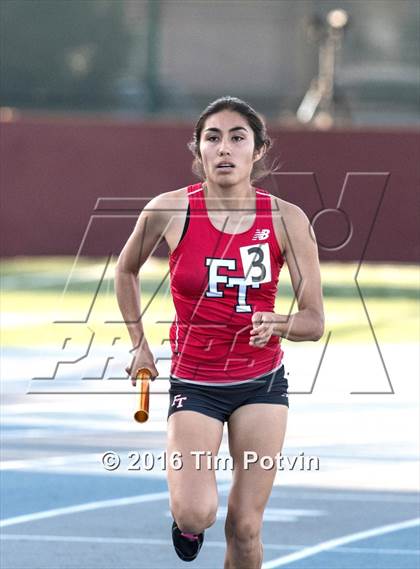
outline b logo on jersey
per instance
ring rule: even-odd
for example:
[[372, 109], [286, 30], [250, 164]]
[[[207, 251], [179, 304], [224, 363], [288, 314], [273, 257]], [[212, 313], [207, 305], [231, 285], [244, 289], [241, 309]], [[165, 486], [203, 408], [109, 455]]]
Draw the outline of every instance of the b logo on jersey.
[[270, 230], [268, 229], [257, 229], [252, 239], [253, 241], [258, 240], [264, 240], [268, 238], [270, 234]]
[[247, 295], [248, 287], [259, 288], [263, 283], [271, 281], [271, 267], [269, 243], [240, 247], [240, 252], [244, 273], [244, 277], [231, 276], [219, 274], [219, 269], [223, 267], [234, 272], [237, 267], [237, 263], [236, 259], [224, 259], [208, 257], [205, 259], [205, 263], [208, 268], [208, 289], [205, 294], [207, 298], [223, 298], [224, 292], [218, 288], [218, 284], [224, 284], [226, 288], [238, 287], [237, 302], [235, 308], [236, 312], [252, 312], [252, 308], [247, 302]]

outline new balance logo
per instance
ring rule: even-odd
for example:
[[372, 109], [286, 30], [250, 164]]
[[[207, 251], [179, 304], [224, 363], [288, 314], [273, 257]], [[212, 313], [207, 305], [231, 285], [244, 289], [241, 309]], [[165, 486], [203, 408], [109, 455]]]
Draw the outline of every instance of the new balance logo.
[[172, 403], [172, 406], [175, 406], [175, 404], [177, 408], [182, 408], [183, 406], [182, 402], [187, 399], [187, 396], [183, 396], [179, 394], [175, 396]]
[[264, 240], [268, 238], [270, 234], [270, 230], [268, 229], [257, 229], [252, 239], [253, 240]]

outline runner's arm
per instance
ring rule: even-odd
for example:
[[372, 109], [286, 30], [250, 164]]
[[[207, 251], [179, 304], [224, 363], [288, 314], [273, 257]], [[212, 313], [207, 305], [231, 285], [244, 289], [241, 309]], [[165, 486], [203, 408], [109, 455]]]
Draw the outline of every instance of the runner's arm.
[[283, 217], [286, 230], [284, 234], [283, 255], [287, 263], [298, 306], [298, 312], [287, 315], [265, 312], [255, 312], [252, 318], [253, 328], [250, 333], [250, 344], [256, 347], [264, 347], [272, 335], [280, 336], [293, 341], [318, 341], [324, 334], [324, 315], [321, 280], [317, 245], [314, 233], [307, 217], [301, 209], [293, 204], [289, 204]]
[[275, 327], [274, 334], [296, 341], [310, 340], [315, 341], [320, 339], [324, 332], [324, 312], [318, 250], [315, 234], [305, 213], [297, 206], [289, 204], [288, 213], [285, 219], [286, 232], [284, 252], [283, 252], [289, 271], [292, 285], [298, 305], [298, 312], [286, 316], [278, 315], [280, 320]]
[[133, 231], [119, 255], [115, 270], [115, 287], [118, 304], [128, 329], [133, 346], [139, 346], [144, 338], [144, 333], [141, 315], [139, 279], [139, 270], [163, 238], [167, 223], [163, 196], [161, 195], [152, 199], [140, 214]]

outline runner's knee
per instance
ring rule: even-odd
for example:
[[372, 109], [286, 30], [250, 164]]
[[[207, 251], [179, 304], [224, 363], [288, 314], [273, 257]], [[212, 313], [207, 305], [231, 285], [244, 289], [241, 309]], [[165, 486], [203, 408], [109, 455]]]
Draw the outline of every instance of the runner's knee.
[[225, 527], [226, 538], [229, 540], [233, 540], [241, 543], [241, 547], [246, 547], [246, 543], [251, 547], [254, 542], [260, 538], [262, 523], [261, 515], [248, 513], [240, 515], [241, 514], [234, 514], [228, 511], [228, 514], [226, 518]]
[[210, 505], [200, 504], [194, 505], [187, 501], [185, 504], [172, 504], [172, 514], [177, 524], [181, 531], [195, 533], [199, 533], [214, 524], [216, 520], [217, 510], [217, 504], [208, 504]]

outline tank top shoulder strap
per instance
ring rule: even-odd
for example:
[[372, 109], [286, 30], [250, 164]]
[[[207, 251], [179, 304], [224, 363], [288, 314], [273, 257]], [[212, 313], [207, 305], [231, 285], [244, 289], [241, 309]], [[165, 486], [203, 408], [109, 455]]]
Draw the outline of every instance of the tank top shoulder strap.
[[265, 190], [256, 187], [257, 207], [256, 205], [257, 213], [257, 220], [258, 230], [261, 237], [266, 236], [273, 247], [276, 256], [279, 260], [280, 264], [284, 262], [279, 244], [277, 240], [274, 224], [271, 200], [271, 195]]
[[188, 190], [189, 208], [191, 213], [199, 211], [204, 211], [205, 209], [204, 191], [201, 183], [199, 183], [188, 186]]
[[269, 216], [271, 217], [272, 208], [271, 207], [271, 197], [269, 193], [265, 190], [256, 187], [256, 214], [258, 218], [261, 214], [265, 217]]

